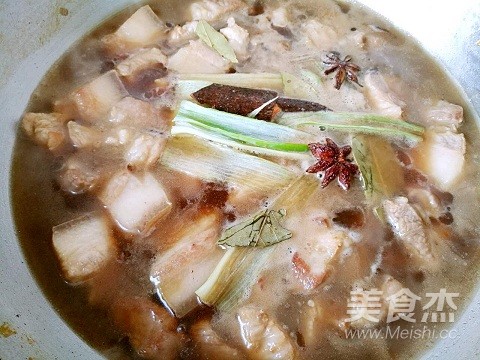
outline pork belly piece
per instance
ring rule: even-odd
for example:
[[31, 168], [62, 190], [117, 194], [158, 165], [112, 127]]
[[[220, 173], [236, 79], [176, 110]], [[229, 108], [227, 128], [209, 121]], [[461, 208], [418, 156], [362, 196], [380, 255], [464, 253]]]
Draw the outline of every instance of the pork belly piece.
[[445, 207], [442, 203], [440, 199], [429, 189], [414, 187], [407, 189], [407, 196], [410, 202], [415, 208], [424, 221], [427, 222], [432, 218], [438, 218], [445, 213]]
[[70, 121], [67, 123], [68, 133], [71, 141], [74, 147], [79, 148], [85, 148], [90, 147], [97, 146], [101, 140], [102, 134], [98, 131], [92, 128], [85, 126], [81, 125], [74, 121]]
[[132, 129], [130, 129], [123, 127], [117, 127], [119, 128], [115, 128], [108, 132], [108, 134], [105, 139], [104, 143], [108, 145], [116, 145], [114, 146], [124, 145], [128, 143], [131, 139], [132, 135]]
[[433, 181], [436, 186], [442, 190], [447, 191], [458, 181], [462, 174], [465, 160], [466, 144], [465, 138], [463, 134], [459, 134], [447, 129], [445, 130], [438, 129], [438, 130], [431, 129], [426, 132], [424, 141], [417, 146], [413, 153], [413, 158], [415, 166], [425, 174]]
[[305, 294], [309, 294], [323, 282], [328, 274], [332, 261], [339, 255], [344, 244], [351, 241], [346, 231], [333, 228], [326, 223], [326, 215], [320, 213], [312, 209], [308, 216], [300, 215], [291, 217], [286, 219], [284, 226], [292, 232], [293, 236], [290, 241], [279, 244], [272, 261], [272, 266], [279, 267], [279, 271], [286, 272], [287, 280], [284, 291]]
[[353, 46], [360, 49], [365, 49], [366, 43], [366, 32], [359, 29], [357, 29], [357, 30], [345, 36], [345, 38], [340, 42], [343, 46], [343, 44], [348, 44], [345, 46]]
[[[352, 86], [344, 86], [338, 91], [331, 85], [325, 94], [331, 95], [339, 97], [332, 101], [331, 108], [335, 111], [355, 111], [363, 112], [368, 111], [367, 100], [363, 92], [358, 90]], [[325, 105], [329, 106], [329, 103], [325, 101]], [[335, 90], [337, 95], [332, 95]]]
[[114, 105], [128, 94], [117, 73], [114, 69], [103, 74], [89, 83], [83, 86], [68, 96], [64, 99], [55, 102], [55, 110], [66, 114], [72, 118], [79, 118], [87, 122], [93, 123], [104, 119], [108, 114], [113, 105]]
[[68, 117], [60, 113], [26, 113], [22, 120], [22, 126], [24, 131], [32, 140], [38, 144], [46, 147], [53, 152], [64, 144], [66, 136], [65, 122], [67, 121]]
[[144, 298], [136, 297], [123, 299], [122, 298], [115, 300], [111, 309], [114, 321], [116, 325], [128, 338], [132, 346], [138, 355], [142, 358], [164, 360], [177, 359], [183, 342], [185, 341], [183, 335], [176, 331], [178, 324], [175, 318], [170, 315], [164, 308], [152, 301]]
[[166, 28], [164, 24], [157, 16], [147, 4], [139, 9], [129, 18], [112, 34], [105, 36], [102, 40], [108, 50], [115, 54], [122, 54], [132, 50], [157, 44], [164, 36]]
[[454, 131], [460, 126], [463, 121], [463, 107], [458, 105], [447, 102], [443, 100], [440, 100], [433, 106], [427, 111], [427, 118], [430, 124], [434, 126], [446, 126], [449, 130]]
[[157, 163], [166, 144], [167, 138], [158, 134], [150, 134], [146, 133], [140, 135], [135, 138], [125, 154], [125, 159], [129, 167], [129, 168], [140, 169], [148, 168]]
[[[383, 277], [380, 286], [367, 290], [360, 287], [354, 288], [353, 290], [372, 294], [373, 297], [368, 307], [363, 304], [359, 304], [359, 307], [353, 307], [349, 306], [350, 314], [350, 318], [342, 320], [336, 324], [342, 329], [349, 328], [360, 329], [373, 328], [385, 323], [393, 321], [393, 319], [398, 320], [399, 310], [405, 307], [405, 301], [402, 302], [402, 291], [406, 290], [405, 286], [393, 277], [389, 275]], [[374, 319], [379, 321], [373, 321]]]
[[287, 8], [283, 7], [280, 7], [272, 11], [271, 18], [271, 23], [273, 27], [282, 28], [286, 28], [289, 24], [290, 26], [290, 21], [288, 12]]
[[108, 119], [110, 122], [137, 127], [152, 129], [162, 132], [168, 128], [170, 121], [161, 111], [148, 102], [132, 98], [133, 97], [125, 97], [113, 106], [109, 114]]
[[331, 27], [327, 25], [323, 24], [316, 20], [309, 20], [301, 25], [304, 32], [308, 41], [312, 43], [316, 47], [320, 50], [325, 51], [331, 51], [332, 47], [337, 44], [339, 39], [338, 35], [335, 30]]
[[295, 355], [294, 348], [287, 334], [283, 332], [280, 325], [266, 313], [262, 310], [252, 306], [248, 306], [238, 310], [237, 317], [239, 323], [241, 335], [243, 343], [249, 354], [249, 358], [262, 360], [275, 359], [294, 359]]
[[190, 12], [192, 20], [200, 20], [213, 21], [218, 19], [226, 15], [236, 11], [242, 8], [246, 7], [246, 5], [243, 1], [239, 0], [201, 0], [190, 5]]
[[[314, 294], [320, 285], [324, 283], [337, 260], [341, 258], [343, 252], [349, 251], [349, 245], [359, 241], [359, 237], [354, 239], [349, 231], [332, 226], [328, 214], [318, 211], [318, 203], [313, 207], [305, 205], [301, 214], [288, 213], [282, 226], [292, 232], [292, 239], [276, 244], [274, 251], [261, 275], [259, 280], [253, 288], [251, 298], [263, 304], [263, 307], [267, 310], [266, 306], [273, 307], [280, 306], [290, 294], [301, 295], [309, 295]], [[265, 304], [265, 299], [269, 301]]]
[[303, 290], [311, 290], [317, 287], [323, 282], [325, 277], [328, 273], [328, 265], [335, 256], [342, 245], [345, 234], [342, 232], [332, 231], [332, 233], [319, 234], [315, 237], [307, 240], [305, 246], [300, 247], [295, 250], [292, 257], [292, 268], [295, 276], [301, 284]]
[[203, 73], [207, 74], [214, 73], [226, 73], [230, 66], [230, 62], [222, 57], [220, 54], [213, 49], [209, 47], [201, 40], [197, 40], [193, 41], [190, 41], [189, 45], [185, 46], [180, 49], [168, 59], [167, 69], [186, 74], [193, 73]]
[[291, 22], [288, 15], [289, 11], [284, 7], [280, 7], [272, 11], [270, 18], [270, 22], [272, 23], [272, 29], [274, 30], [286, 38], [294, 40], [295, 36], [290, 29], [288, 25], [292, 23]]
[[434, 257], [431, 245], [427, 237], [421, 217], [418, 214], [405, 197], [397, 197], [391, 200], [385, 200], [383, 203], [383, 207], [387, 221], [390, 225], [394, 233], [406, 249], [410, 255], [420, 260], [429, 262], [433, 261]]
[[364, 84], [366, 91], [368, 101], [374, 111], [384, 115], [395, 117], [400, 119], [403, 111], [405, 104], [389, 87], [383, 76], [377, 71], [367, 71], [364, 77]]
[[[143, 100], [151, 100], [164, 94], [169, 89], [169, 81], [167, 77], [168, 72], [165, 66], [167, 62], [167, 57], [157, 48], [142, 49], [132, 55], [128, 58], [117, 65], [117, 69], [127, 90], [132, 97]], [[155, 81], [159, 79], [165, 80], [165, 84], [162, 86], [157, 85]]]
[[458, 181], [462, 174], [465, 160], [466, 146], [465, 138], [463, 134], [456, 131], [463, 121], [463, 107], [441, 100], [427, 110], [426, 114], [427, 122], [432, 126], [426, 131], [424, 141], [417, 146], [413, 152], [413, 161], [415, 166], [429, 177], [437, 187], [446, 192]]
[[247, 30], [237, 25], [234, 18], [230, 17], [227, 21], [228, 26], [220, 30], [220, 31], [227, 39], [232, 48], [239, 59], [244, 60], [249, 56], [248, 52], [249, 38], [249, 34]]
[[309, 300], [302, 308], [300, 313], [298, 331], [301, 334], [303, 342], [306, 346], [313, 346], [316, 344], [317, 340], [324, 329], [323, 324], [328, 324], [329, 314], [326, 314], [326, 311], [322, 305], [319, 301]]
[[[399, 301], [398, 297], [393, 296], [397, 294], [406, 287], [400, 282], [393, 277], [389, 275], [386, 275], [383, 283], [381, 289], [383, 293], [383, 297], [385, 302], [395, 304], [395, 302]], [[394, 306], [393, 308], [399, 308]]]
[[[242, 67], [242, 71], [247, 72], [267, 72], [272, 73], [276, 72], [281, 73], [285, 71], [285, 63], [291, 61], [292, 54], [291, 49], [292, 50], [291, 40], [287, 39], [277, 31], [271, 28], [271, 24], [269, 20], [265, 20], [267, 28], [263, 29], [264, 24], [260, 21], [256, 28], [250, 33], [249, 52], [250, 60], [245, 63], [245, 67]], [[264, 15], [260, 15], [258, 18], [267, 17]], [[262, 29], [258, 31], [256, 31], [261, 25]], [[305, 100], [313, 100], [309, 98]], [[300, 96], [292, 96], [296, 97]]]
[[152, 48], [148, 49], [141, 49], [124, 60], [119, 63], [116, 68], [120, 76], [130, 76], [142, 70], [155, 67], [161, 64], [166, 64], [167, 58], [160, 49], [156, 48]]
[[217, 360], [245, 359], [245, 357], [239, 350], [227, 345], [225, 341], [214, 331], [209, 321], [207, 320], [202, 320], [197, 322], [191, 327], [190, 332], [192, 338], [195, 345], [195, 353], [199, 354], [201, 359], [206, 359], [213, 358]]
[[86, 280], [98, 271], [115, 256], [116, 250], [111, 230], [105, 217], [100, 214], [92, 213], [53, 227], [53, 246], [60, 263], [65, 278], [68, 282], [77, 283]]
[[81, 194], [91, 190], [95, 187], [100, 179], [100, 174], [82, 161], [74, 156], [71, 156], [66, 160], [61, 169], [58, 177], [58, 181], [62, 190], [72, 194]]
[[195, 32], [199, 21], [190, 21], [181, 26], [177, 25], [168, 33], [167, 44], [173, 48], [177, 48], [187, 44], [191, 40], [198, 38]]
[[168, 214], [171, 209], [171, 204], [162, 186], [150, 172], [143, 175], [135, 175], [127, 171], [122, 171], [111, 178], [100, 195], [100, 199], [108, 210], [113, 218], [122, 230], [131, 233], [138, 233], [145, 235], [154, 230], [156, 222]]
[[398, 46], [402, 46], [404, 43], [403, 39], [397, 35], [386, 29], [384, 29], [374, 24], [369, 24], [368, 26], [362, 27], [360, 31], [364, 33], [364, 47], [371, 52], [375, 52], [378, 54], [386, 47]]
[[182, 317], [191, 311], [199, 304], [195, 292], [208, 278], [225, 252], [216, 245], [220, 232], [220, 216], [213, 212], [202, 216], [196, 220], [184, 225], [186, 226], [173, 236], [178, 237], [173, 246], [165, 252], [157, 254], [150, 271], [150, 278], [162, 300], [177, 317]]

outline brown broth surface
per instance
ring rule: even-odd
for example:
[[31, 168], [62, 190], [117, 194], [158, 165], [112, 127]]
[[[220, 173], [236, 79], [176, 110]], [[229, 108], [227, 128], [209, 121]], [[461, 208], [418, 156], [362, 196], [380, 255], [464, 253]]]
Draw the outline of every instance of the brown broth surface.
[[[225, 210], [226, 190], [209, 184], [199, 184], [182, 175], [158, 169], [153, 170], [175, 205], [172, 212], [142, 246], [134, 246], [135, 240], [119, 231], [115, 234], [120, 247], [118, 259], [110, 263], [93, 282], [111, 283], [98, 294], [102, 299], [92, 306], [90, 289], [82, 285], [70, 286], [63, 278], [52, 244], [52, 227], [90, 211], [103, 209], [94, 195], [68, 195], [59, 188], [56, 177], [60, 164], [72, 149], [66, 149], [64, 154], [51, 154], [48, 150], [36, 145], [19, 129], [15, 146], [12, 168], [11, 189], [14, 214], [18, 237], [33, 275], [58, 313], [77, 334], [107, 357], [117, 359], [136, 358], [136, 354], [108, 315], [108, 307], [100, 304], [119, 293], [137, 295], [147, 299], [155, 298], [148, 276], [150, 263], [159, 246], [153, 239], [166, 238], [198, 212], [220, 211], [223, 222], [233, 221], [238, 214]], [[403, 92], [408, 118], [416, 118], [426, 106], [423, 99], [443, 99], [464, 106], [465, 120], [459, 131], [464, 132], [467, 142], [465, 176], [452, 191], [454, 199], [451, 209], [455, 225], [461, 230], [459, 236], [442, 248], [442, 265], [437, 272], [412, 271], [407, 265], [409, 260], [379, 221], [371, 214], [364, 214], [362, 220], [352, 209], [362, 208], [364, 199], [361, 187], [354, 187], [347, 195], [332, 185], [323, 191], [317, 191], [307, 207], [326, 202], [333, 195], [350, 204], [337, 222], [348, 223], [348, 213], [356, 223], [364, 223], [359, 231], [365, 237], [354, 258], [333, 265], [327, 279], [312, 296], [290, 295], [281, 309], [275, 309], [278, 320], [292, 329], [309, 300], [318, 299], [331, 318], [345, 316], [351, 286], [359, 276], [367, 276], [370, 265], [375, 259], [375, 249], [384, 243], [388, 254], [378, 266], [377, 275], [390, 274], [413, 292], [420, 295], [443, 288], [461, 295], [455, 302], [459, 307], [455, 314], [457, 320], [477, 283], [480, 262], [478, 248], [480, 233], [477, 221], [480, 217], [479, 194], [479, 139], [477, 126], [462, 93], [445, 73], [414, 41], [391, 26], [383, 19], [356, 5], [341, 2], [342, 11], [350, 16], [351, 33], [369, 23], [386, 30], [387, 46], [380, 52], [359, 55], [366, 67], [376, 67], [391, 74], [399, 74], [410, 92]], [[100, 75], [109, 66], [99, 47], [99, 38], [114, 31], [136, 8], [130, 8], [107, 20], [71, 48], [50, 70], [32, 95], [27, 112], [52, 112], [52, 102], [88, 80]], [[339, 337], [331, 325], [326, 325], [317, 343], [312, 348], [301, 348], [302, 339], [297, 336], [301, 358], [349, 359], [385, 358], [383, 341], [349, 341]], [[431, 347], [435, 341], [429, 339], [411, 340], [386, 340], [390, 358], [409, 358]], [[174, 0], [148, 2], [163, 21], [173, 24], [183, 24], [189, 0], [180, 4]], [[212, 319], [215, 329], [224, 330], [227, 338], [232, 326], [226, 323], [229, 316], [216, 316], [209, 308], [202, 308], [180, 321], [180, 332], [203, 318]], [[278, 70], [286, 59], [268, 59], [258, 54], [258, 62], [250, 62], [238, 68], [238, 72]], [[326, 16], [334, 2], [303, 1], [297, 8], [306, 17]], [[97, 153], [93, 152], [81, 154], [94, 158], [99, 169], [121, 165], [116, 153]], [[178, 357], [188, 359], [201, 358], [189, 342]], [[278, 295], [273, 284], [259, 302], [265, 302], [265, 297]], [[403, 322], [400, 326], [410, 329], [420, 328], [425, 324], [417, 323], [413, 325]], [[181, 187], [192, 187], [193, 195], [185, 195]], [[267, 273], [268, 280], [276, 274]], [[286, 71], [292, 66], [284, 63]], [[276, 2], [266, 2], [269, 7]]]

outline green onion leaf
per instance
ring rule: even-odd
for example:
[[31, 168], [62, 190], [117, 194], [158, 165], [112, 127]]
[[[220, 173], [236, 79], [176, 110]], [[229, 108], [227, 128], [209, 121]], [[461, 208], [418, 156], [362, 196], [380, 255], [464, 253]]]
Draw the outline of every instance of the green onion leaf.
[[423, 141], [424, 127], [391, 117], [376, 114], [362, 113], [338, 112], [322, 112], [286, 113], [277, 121], [281, 124], [297, 128], [298, 127], [314, 128], [321, 131], [328, 130], [376, 135], [416, 142]]
[[229, 113], [201, 106], [189, 101], [183, 101], [181, 104], [177, 114], [181, 118], [187, 118], [204, 124], [213, 127], [231, 132], [245, 135], [263, 140], [278, 142], [303, 142], [307, 139], [312, 139], [311, 135], [305, 132], [293, 129], [290, 127], [253, 119], [243, 116]]
[[194, 91], [192, 93], [200, 89], [213, 83], [258, 89], [268, 89], [282, 91], [283, 87], [282, 75], [279, 73], [235, 73], [231, 74], [179, 74], [178, 77], [180, 83], [191, 82], [193, 83], [197, 81], [206, 83], [206, 85], [198, 88]]
[[[291, 152], [304, 153], [308, 153], [308, 148], [307, 143], [314, 139], [311, 135], [302, 131], [296, 130], [289, 127], [263, 121], [253, 119], [243, 116], [228, 113], [210, 108], [206, 108], [189, 101], [182, 101], [176, 116], [173, 121], [172, 134], [179, 134], [186, 131], [191, 134], [193, 129], [203, 130], [198, 131], [196, 135], [209, 134], [208, 139], [213, 141], [217, 141], [226, 145], [231, 145], [226, 140], [234, 141], [240, 144], [254, 147], [258, 149], [256, 153], [263, 153], [263, 149], [278, 151], [277, 155], [281, 156]], [[276, 154], [270, 152], [271, 156]]]
[[397, 194], [403, 187], [403, 171], [397, 161], [395, 152], [391, 145], [385, 140], [380, 138], [366, 135], [355, 135], [352, 140], [352, 153], [360, 171], [367, 203], [371, 206], [374, 212], [379, 219], [383, 220], [382, 209], [382, 202], [387, 199]]
[[192, 136], [175, 137], [169, 140], [161, 159], [161, 164], [165, 167], [200, 179], [209, 182], [225, 183], [234, 189], [263, 194], [269, 194], [283, 189], [295, 178], [295, 174], [286, 168], [273, 162], [226, 147], [202, 140]]

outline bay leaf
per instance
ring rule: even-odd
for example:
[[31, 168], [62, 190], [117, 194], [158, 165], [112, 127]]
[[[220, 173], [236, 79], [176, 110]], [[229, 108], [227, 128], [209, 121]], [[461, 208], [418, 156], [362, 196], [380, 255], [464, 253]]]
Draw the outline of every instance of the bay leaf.
[[227, 229], [223, 233], [217, 244], [221, 245], [225, 245], [233, 247], [265, 247], [273, 245], [291, 238], [292, 234], [289, 230], [284, 228], [281, 223], [282, 218], [285, 216], [286, 212], [282, 209], [278, 211], [265, 209], [250, 217], [246, 220]]
[[223, 57], [233, 63], [238, 63], [235, 53], [225, 36], [213, 28], [209, 23], [204, 20], [200, 20], [196, 28], [195, 32], [204, 43], [215, 50]]

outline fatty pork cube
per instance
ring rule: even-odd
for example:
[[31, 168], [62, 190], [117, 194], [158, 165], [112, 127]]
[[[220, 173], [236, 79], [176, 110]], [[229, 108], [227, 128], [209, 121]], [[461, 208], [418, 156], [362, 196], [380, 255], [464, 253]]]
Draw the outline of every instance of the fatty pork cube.
[[128, 143], [131, 139], [132, 135], [131, 129], [130, 129], [123, 127], [116, 127], [118, 128], [111, 129], [106, 137], [104, 142], [105, 144], [118, 146], [119, 145], [124, 145]]
[[74, 121], [69, 121], [67, 125], [68, 131], [69, 136], [72, 143], [76, 148], [85, 148], [92, 147], [98, 145], [101, 139], [101, 133], [94, 129], [81, 125]]
[[114, 105], [128, 94], [116, 71], [112, 70], [103, 74], [89, 83], [83, 86], [65, 99], [55, 102], [55, 109], [72, 117], [78, 117], [83, 120], [92, 123], [104, 119], [108, 114], [113, 105]]
[[53, 245], [56, 253], [61, 265], [66, 280], [72, 283], [77, 283], [86, 280], [102, 268], [111, 259], [115, 257], [116, 250], [111, 230], [105, 217], [99, 214], [92, 213], [53, 227]]
[[225, 15], [236, 11], [246, 6], [244, 2], [240, 0], [201, 0], [190, 5], [190, 11], [192, 20], [202, 20], [211, 21], [216, 20]]
[[445, 208], [440, 199], [429, 189], [415, 187], [411, 187], [407, 189], [407, 196], [410, 202], [414, 205], [416, 210], [424, 221], [428, 222], [430, 218], [440, 218], [445, 211]]
[[157, 163], [164, 149], [167, 139], [166, 137], [156, 134], [141, 134], [133, 140], [125, 155], [125, 159], [129, 167], [134, 169], [145, 168], [149, 168]]
[[199, 304], [195, 292], [209, 277], [222, 257], [224, 253], [216, 244], [220, 230], [220, 216], [215, 213], [209, 213], [190, 223], [174, 236], [178, 238], [172, 248], [157, 255], [151, 267], [150, 278], [162, 300], [177, 317], [182, 317], [195, 308]]
[[322, 325], [327, 322], [329, 317], [326, 311], [318, 301], [310, 300], [302, 307], [300, 314], [298, 332], [301, 334], [303, 341], [306, 346], [314, 346], [318, 339], [318, 334], [323, 331]]
[[240, 327], [241, 335], [243, 342], [249, 354], [251, 359], [267, 360], [272, 359], [294, 359], [295, 355], [293, 346], [289, 338], [281, 329], [280, 325], [275, 322], [269, 315], [262, 310], [252, 306], [247, 306], [238, 310], [237, 317]]
[[[375, 314], [369, 313], [373, 308], [366, 306], [363, 304], [350, 308], [353, 317], [359, 317], [352, 321], [346, 321], [346, 319], [336, 324], [342, 327], [347, 327], [357, 329], [373, 328], [394, 317], [396, 320], [402, 305], [401, 291], [405, 289], [404, 285], [390, 275], [385, 275], [379, 288], [374, 290], [379, 290], [378, 302], [372, 302], [378, 305]], [[365, 291], [362, 287], [358, 286], [351, 290], [356, 290]], [[377, 322], [370, 318], [370, 316], [379, 321]], [[364, 316], [359, 316], [361, 314]]]
[[276, 266], [282, 269], [288, 269], [287, 273], [286, 292], [309, 294], [323, 282], [328, 274], [331, 262], [339, 255], [344, 243], [348, 243], [350, 239], [346, 231], [332, 228], [324, 223], [324, 214], [320, 214], [313, 209], [311, 215], [307, 216], [300, 215], [292, 216], [285, 221], [285, 227], [291, 230], [293, 234], [293, 238], [289, 241], [278, 244], [272, 262], [272, 266]]
[[101, 177], [98, 171], [89, 166], [73, 155], [68, 158], [63, 165], [59, 173], [58, 181], [63, 191], [73, 194], [81, 194], [89, 191], [96, 186]]
[[330, 51], [331, 48], [336, 45], [339, 40], [339, 37], [336, 31], [332, 27], [323, 24], [316, 20], [309, 20], [301, 25], [306, 35], [309, 42], [313, 43], [314, 46], [323, 51]]
[[227, 21], [228, 26], [220, 30], [220, 31], [227, 39], [229, 43], [233, 49], [236, 55], [241, 59], [246, 59], [248, 56], [249, 34], [248, 31], [236, 24], [234, 17], [230, 17]]
[[322, 283], [328, 273], [329, 265], [340, 249], [346, 236], [345, 232], [339, 231], [334, 231], [327, 233], [319, 234], [315, 237], [311, 238], [303, 246], [293, 249], [292, 266], [295, 276], [302, 285], [301, 291], [309, 291], [314, 289]]
[[288, 11], [285, 7], [280, 7], [272, 11], [271, 18], [271, 22], [274, 27], [282, 28], [286, 28], [290, 23], [290, 21]]
[[160, 49], [156, 48], [151, 48], [149, 49], [142, 49], [132, 55], [118, 64], [116, 68], [120, 76], [130, 76], [134, 74], [139, 71], [157, 66], [160, 64], [166, 64], [167, 58]]
[[230, 62], [222, 57], [218, 52], [209, 47], [201, 40], [197, 40], [195, 41], [190, 41], [189, 45], [181, 48], [173, 55], [169, 58], [167, 68], [182, 74], [199, 73], [204, 73], [208, 74], [213, 73], [226, 73], [230, 66]]
[[403, 197], [397, 197], [391, 200], [385, 200], [383, 203], [383, 207], [387, 221], [392, 228], [393, 232], [410, 254], [421, 261], [431, 263], [434, 261], [434, 257], [431, 245], [427, 237], [421, 217], [409, 203], [407, 198]]
[[466, 144], [465, 139], [463, 134], [459, 134], [447, 129], [441, 130], [430, 129], [426, 132], [424, 141], [418, 145], [413, 154], [414, 164], [434, 182], [434, 184], [444, 191], [448, 191], [458, 180], [462, 174], [465, 160]]
[[185, 340], [181, 333], [177, 332], [178, 322], [163, 307], [148, 299], [137, 297], [123, 299], [121, 298], [114, 300], [111, 310], [115, 324], [123, 334], [127, 336], [133, 348], [141, 358], [169, 360], [177, 359], [182, 345]]
[[397, 96], [389, 87], [383, 76], [377, 71], [368, 71], [364, 77], [364, 85], [366, 89], [367, 97], [374, 111], [380, 114], [394, 117], [400, 119], [402, 114], [405, 103], [397, 97]]
[[[327, 278], [334, 262], [342, 255], [342, 250], [347, 250], [349, 245], [355, 242], [348, 231], [336, 229], [327, 223], [327, 217], [319, 214], [315, 209], [311, 209], [306, 205], [301, 215], [290, 212], [283, 225], [292, 232], [292, 239], [275, 245], [275, 250], [270, 259], [259, 280], [252, 289], [251, 298], [262, 303], [265, 298], [269, 299], [268, 306], [281, 305], [288, 294], [303, 295], [310, 295], [315, 293], [318, 288]], [[304, 215], [309, 212], [309, 208], [312, 212], [309, 216]], [[272, 300], [270, 300], [268, 294], [272, 294]], [[280, 272], [283, 276], [279, 277]]]
[[46, 146], [49, 150], [54, 151], [64, 144], [66, 136], [65, 124], [67, 117], [60, 113], [26, 113], [22, 120], [22, 126], [26, 134], [39, 145]]
[[[401, 307], [394, 305], [401, 303], [401, 299], [396, 296], [400, 292], [405, 289], [404, 285], [393, 277], [387, 274], [384, 279], [381, 289], [383, 294], [383, 298], [385, 311], [388, 315], [388, 305], [391, 304], [391, 309], [401, 309]], [[397, 310], [396, 314], [399, 311]]]
[[433, 106], [427, 111], [427, 117], [430, 124], [434, 126], [445, 126], [450, 130], [455, 131], [460, 126], [463, 121], [463, 109], [461, 106], [447, 102], [443, 100], [440, 100]]
[[177, 25], [168, 33], [168, 37], [167, 42], [170, 47], [177, 48], [187, 44], [190, 40], [194, 40], [197, 36], [195, 32], [199, 21], [189, 21], [191, 22], [186, 22], [183, 26]]
[[105, 44], [108, 50], [116, 54], [120, 53], [121, 54], [136, 49], [157, 44], [162, 38], [165, 32], [165, 28], [164, 24], [157, 16], [147, 4], [139, 9], [119, 27], [115, 33], [105, 36], [102, 40]]
[[150, 128], [161, 132], [166, 130], [169, 125], [169, 120], [166, 116], [162, 115], [162, 112], [151, 104], [147, 102], [129, 97], [125, 97], [114, 106], [111, 110], [108, 119], [110, 122], [115, 123], [132, 126], [138, 126], [144, 128]]
[[112, 217], [123, 230], [130, 233], [135, 233], [145, 235], [154, 230], [156, 222], [160, 220], [170, 212], [171, 208], [171, 203], [168, 199], [164, 189], [151, 173], [146, 173], [143, 175], [135, 175], [127, 171], [122, 171], [111, 178], [103, 191], [100, 195], [100, 199], [108, 210]]
[[238, 350], [226, 344], [224, 340], [214, 331], [209, 321], [207, 320], [202, 320], [197, 322], [191, 327], [190, 332], [193, 341], [195, 345], [195, 350], [203, 359], [213, 358], [217, 360], [245, 359], [245, 356]]

